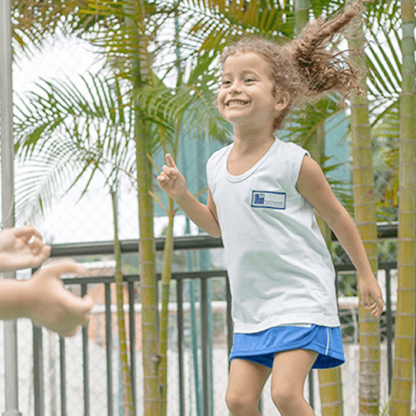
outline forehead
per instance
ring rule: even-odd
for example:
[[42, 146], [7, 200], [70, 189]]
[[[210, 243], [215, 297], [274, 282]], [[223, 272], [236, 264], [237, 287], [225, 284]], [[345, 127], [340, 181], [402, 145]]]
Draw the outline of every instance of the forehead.
[[223, 65], [223, 76], [230, 72], [246, 72], [251, 70], [262, 74], [268, 75], [270, 69], [268, 63], [259, 55], [253, 52], [247, 52], [231, 55], [227, 57]]

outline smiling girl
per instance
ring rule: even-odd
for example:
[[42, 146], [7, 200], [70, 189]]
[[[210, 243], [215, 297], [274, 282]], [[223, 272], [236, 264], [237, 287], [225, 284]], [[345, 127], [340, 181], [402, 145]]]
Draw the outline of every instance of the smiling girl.
[[[185, 180], [170, 155], [166, 155], [167, 162], [158, 178], [161, 187], [199, 227], [211, 235], [223, 239], [232, 297], [232, 314], [234, 325], [234, 337], [228, 386], [225, 399], [232, 416], [259, 416], [258, 401], [265, 383], [272, 372], [271, 388], [273, 401], [282, 416], [309, 416], [316, 415], [303, 396], [304, 382], [311, 368], [331, 368], [345, 363], [335, 291], [335, 273], [329, 252], [314, 215], [314, 207], [334, 232], [355, 266], [359, 275], [359, 287], [364, 305], [376, 319], [381, 315], [384, 305], [381, 289], [372, 271], [357, 229], [351, 217], [334, 195], [320, 167], [310, 156], [309, 152], [296, 144], [282, 141], [276, 136], [291, 108], [304, 102], [318, 98], [326, 91], [348, 92], [354, 89], [361, 93], [356, 73], [345, 59], [325, 49], [336, 33], [342, 32], [359, 12], [359, 5], [355, 3], [329, 23], [317, 20], [304, 29], [299, 38], [282, 47], [261, 39], [245, 39], [227, 48], [222, 57], [222, 83], [217, 100], [218, 108], [222, 116], [233, 125], [234, 135], [232, 144], [214, 153], [207, 162], [207, 175], [209, 191], [207, 206], [196, 200], [187, 189]], [[369, 307], [370, 296], [375, 302]]]

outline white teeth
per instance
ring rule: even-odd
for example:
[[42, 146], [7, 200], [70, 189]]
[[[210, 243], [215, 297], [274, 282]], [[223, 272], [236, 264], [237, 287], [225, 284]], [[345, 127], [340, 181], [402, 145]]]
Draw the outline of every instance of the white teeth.
[[231, 101], [227, 103], [227, 106], [243, 106], [249, 103], [242, 101]]

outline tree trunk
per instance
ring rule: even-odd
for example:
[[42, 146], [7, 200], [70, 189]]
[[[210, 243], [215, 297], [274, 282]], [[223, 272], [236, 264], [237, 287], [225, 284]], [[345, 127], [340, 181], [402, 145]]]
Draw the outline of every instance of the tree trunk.
[[395, 329], [395, 351], [392, 386], [391, 411], [391, 416], [410, 415], [412, 388], [412, 371], [414, 356], [415, 322], [415, 180], [416, 173], [415, 156], [416, 149], [415, 134], [415, 78], [416, 74], [414, 57], [415, 49], [414, 29], [415, 25], [415, 0], [401, 0], [401, 11], [403, 35], [402, 46], [403, 57], [402, 72], [402, 91], [400, 105], [400, 157], [399, 180], [399, 222], [398, 239], [399, 243], [398, 252], [398, 283], [397, 306]]
[[[350, 26], [348, 40], [351, 60], [363, 75], [361, 85], [366, 93], [360, 96], [353, 92], [351, 94], [351, 120], [353, 167], [353, 177], [355, 221], [366, 251], [373, 273], [377, 277], [378, 263], [377, 248], [376, 205], [374, 194], [374, 174], [372, 162], [372, 151], [366, 81], [367, 74], [366, 57], [363, 51], [363, 46], [365, 41], [363, 27], [355, 19]], [[374, 318], [369, 311], [364, 309], [360, 292], [359, 297], [360, 364], [359, 377], [359, 415], [379, 415], [380, 386], [380, 324], [379, 319]]]
[[139, 217], [140, 238], [139, 243], [139, 262], [140, 284], [142, 303], [143, 376], [144, 396], [144, 416], [159, 416], [159, 403], [160, 399], [159, 388], [159, 369], [160, 357], [158, 349], [158, 320], [157, 297], [157, 285], [155, 267], [155, 245], [153, 229], [153, 200], [148, 192], [152, 186], [152, 166], [146, 156], [149, 150], [139, 109], [136, 109], [136, 130], [135, 134], [137, 175], [138, 183]]
[[160, 407], [160, 416], [166, 416], [167, 412], [167, 358], [168, 336], [168, 316], [169, 318], [168, 308], [172, 263], [173, 244], [174, 240], [173, 235], [173, 225], [174, 219], [173, 200], [169, 197], [169, 223], [167, 228], [164, 252], [162, 278], [162, 308], [160, 320], [159, 343], [159, 351], [161, 359], [159, 371], [159, 378], [161, 398]]
[[[344, 416], [343, 402], [341, 366], [328, 369], [319, 369], [318, 373], [322, 416]], [[325, 154], [325, 137], [324, 124], [317, 127], [315, 134], [311, 138], [309, 149], [312, 157], [321, 165], [321, 161]], [[327, 223], [322, 219], [317, 211], [315, 211], [318, 224], [327, 244], [329, 252], [332, 253], [331, 242], [331, 231]]]
[[[328, 369], [319, 369], [318, 373], [322, 416], [343, 416], [342, 383], [341, 368], [339, 367]], [[325, 134], [324, 125], [320, 125], [304, 146], [311, 154], [314, 160], [321, 165], [322, 158], [325, 154]], [[295, 0], [295, 18], [296, 34], [298, 35], [309, 20], [309, 0]], [[331, 232], [329, 227], [315, 210], [318, 223], [322, 233], [327, 243], [329, 251], [331, 252]]]
[[[159, 416], [160, 395], [159, 382], [159, 367], [161, 358], [159, 354], [158, 325], [158, 293], [155, 260], [155, 245], [153, 219], [154, 214], [153, 199], [149, 193], [153, 186], [152, 165], [147, 156], [152, 153], [150, 139], [146, 133], [146, 124], [138, 100], [134, 98], [134, 139], [136, 147], [137, 189], [138, 196], [139, 218], [139, 262], [140, 284], [142, 307], [142, 345], [144, 416]], [[126, 14], [136, 15], [138, 19], [125, 18], [125, 23], [132, 33], [140, 33], [141, 37], [137, 42], [135, 49], [131, 51], [132, 73], [133, 88], [137, 90], [145, 85], [149, 80], [149, 70], [147, 62], [142, 63], [142, 58], [147, 56], [145, 33], [145, 9], [142, 1], [131, 0], [123, 5]]]
[[[118, 334], [120, 355], [121, 369], [122, 398], [123, 402], [123, 416], [134, 416], [131, 378], [128, 360], [125, 323], [123, 304], [124, 306], [123, 291], [123, 278], [121, 264], [121, 251], [120, 242], [118, 236], [118, 220], [116, 195], [115, 191], [111, 191], [114, 231], [114, 252], [116, 263], [115, 278], [116, 288], [117, 310]], [[134, 311], [130, 311], [130, 313], [134, 313]]]

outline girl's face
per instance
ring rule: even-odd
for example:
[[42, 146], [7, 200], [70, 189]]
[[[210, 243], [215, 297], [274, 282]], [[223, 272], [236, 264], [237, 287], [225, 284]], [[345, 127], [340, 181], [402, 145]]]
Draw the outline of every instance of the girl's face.
[[251, 128], [258, 126], [263, 128], [268, 126], [273, 132], [273, 121], [279, 111], [283, 109], [287, 104], [287, 100], [278, 97], [274, 97], [272, 93], [273, 87], [273, 83], [269, 75], [269, 64], [257, 54], [253, 52], [232, 55], [227, 58], [224, 63], [221, 87], [217, 97], [217, 102], [220, 113], [224, 118], [236, 127], [243, 127], [248, 124]]

